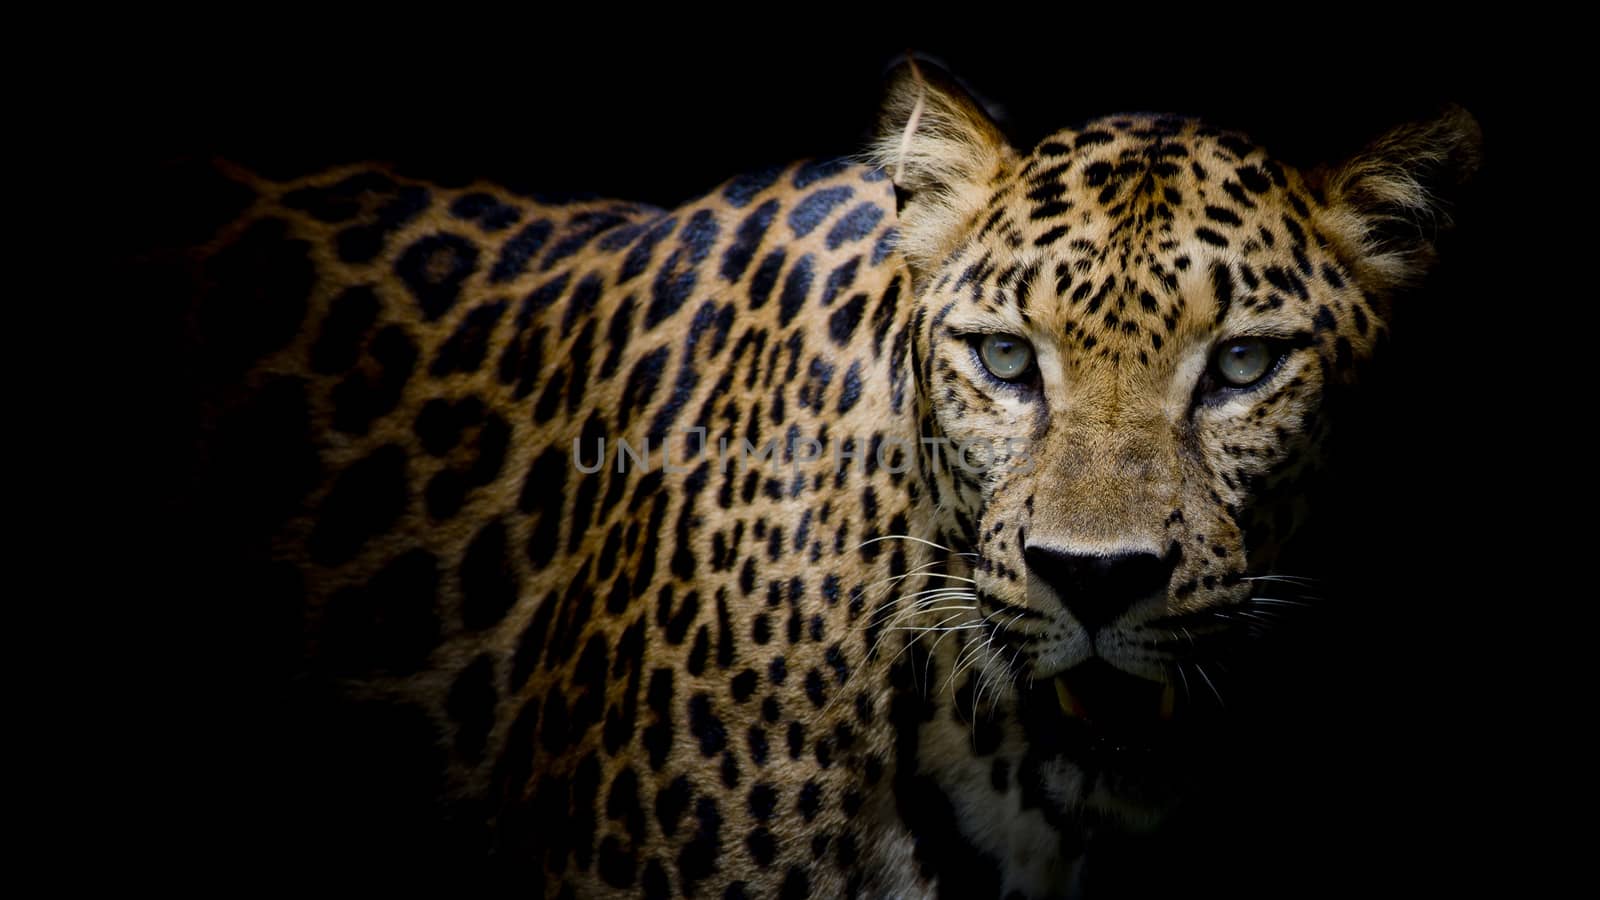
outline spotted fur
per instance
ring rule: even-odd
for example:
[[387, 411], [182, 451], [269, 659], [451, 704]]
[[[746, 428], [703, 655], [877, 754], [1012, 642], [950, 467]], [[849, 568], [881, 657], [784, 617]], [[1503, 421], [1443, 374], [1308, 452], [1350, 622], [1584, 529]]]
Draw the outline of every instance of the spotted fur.
[[[200, 497], [247, 528], [237, 536], [272, 601], [295, 611], [299, 677], [355, 707], [381, 710], [435, 779], [425, 790], [448, 834], [482, 870], [558, 896], [924, 896], [952, 886], [1033, 897], [1067, 892], [1090, 829], [1156, 817], [1164, 801], [1094, 778], [1029, 717], [1030, 687], [1094, 654], [1155, 681], [1191, 675], [1175, 623], [1249, 605], [1253, 582], [1292, 532], [1329, 426], [1321, 401], [1330, 384], [1349, 382], [1386, 336], [1393, 297], [1431, 259], [1437, 185], [1472, 169], [1476, 130], [1464, 112], [1397, 132], [1345, 167], [1301, 174], [1235, 135], [1175, 117], [1115, 117], [1056, 134], [1021, 154], [959, 90], [907, 69], [892, 88], [874, 164], [809, 163], [737, 178], [672, 211], [608, 201], [545, 203], [480, 183], [446, 188], [364, 165], [279, 183], [224, 164], [212, 191], [234, 213], [191, 258], [193, 363], [206, 386]], [[1137, 547], [1172, 561], [1164, 589], [1091, 634], [1025, 556], [1041, 545], [1104, 552]], [[1235, 333], [1272, 334], [1293, 348], [1260, 391], [1213, 397], [1197, 387], [1211, 346]], [[1040, 382], [1009, 386], [986, 375], [966, 336], [994, 330], [1027, 337], [1039, 353]], [[1026, 440], [1027, 456], [971, 472], [941, 442]], [[776, 464], [721, 466], [718, 449], [771, 442]], [[654, 465], [617, 465], [617, 441], [651, 449]]]

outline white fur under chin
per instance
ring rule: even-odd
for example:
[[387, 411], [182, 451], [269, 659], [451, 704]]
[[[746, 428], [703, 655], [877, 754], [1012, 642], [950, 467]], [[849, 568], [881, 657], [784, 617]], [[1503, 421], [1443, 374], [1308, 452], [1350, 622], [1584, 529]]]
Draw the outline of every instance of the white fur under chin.
[[[966, 840], [1000, 864], [1002, 897], [1016, 892], [1026, 897], [1058, 897], [1070, 894], [1082, 859], [1061, 857], [1061, 835], [1038, 808], [1023, 809], [1016, 762], [1026, 756], [1026, 741], [1014, 722], [1007, 728], [995, 755], [979, 756], [974, 752], [972, 726], [955, 717], [953, 688], [936, 678], [931, 686], [939, 712], [921, 728], [918, 754], [922, 771], [932, 777], [947, 794]], [[1073, 806], [1082, 789], [1081, 772], [1063, 760], [1060, 777], [1048, 780], [1058, 794], [1051, 799], [1064, 808]], [[996, 755], [1009, 760], [1007, 791], [997, 793], [990, 780]], [[955, 642], [946, 642], [939, 647], [937, 667], [948, 671], [959, 655]], [[1015, 708], [1014, 694], [1008, 687], [999, 699], [1008, 708]]]

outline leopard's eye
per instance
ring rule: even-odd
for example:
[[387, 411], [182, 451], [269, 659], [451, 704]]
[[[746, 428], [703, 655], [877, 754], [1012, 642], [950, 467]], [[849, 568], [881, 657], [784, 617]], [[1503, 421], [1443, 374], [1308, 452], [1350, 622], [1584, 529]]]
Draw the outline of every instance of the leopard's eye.
[[1033, 351], [1030, 344], [1022, 338], [1013, 335], [999, 334], [987, 334], [982, 337], [978, 347], [980, 356], [988, 371], [1000, 380], [1018, 381], [1029, 373], [1033, 364]]
[[1272, 370], [1276, 354], [1267, 340], [1256, 337], [1241, 337], [1223, 343], [1216, 350], [1213, 359], [1213, 367], [1219, 382], [1234, 387], [1247, 387], [1258, 382]]

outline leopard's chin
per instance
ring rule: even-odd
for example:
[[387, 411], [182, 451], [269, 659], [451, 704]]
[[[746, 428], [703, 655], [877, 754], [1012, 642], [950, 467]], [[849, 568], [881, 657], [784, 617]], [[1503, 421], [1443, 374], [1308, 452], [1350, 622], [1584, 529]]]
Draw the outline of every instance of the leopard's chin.
[[1034, 759], [1062, 761], [1078, 774], [1067, 798], [1070, 804], [1131, 827], [1153, 825], [1182, 798], [1197, 743], [1206, 741], [1215, 716], [1214, 711], [1185, 694], [1178, 685], [1149, 680], [1125, 672], [1100, 659], [1092, 659], [1049, 679], [1040, 679], [1020, 692], [1020, 718]]

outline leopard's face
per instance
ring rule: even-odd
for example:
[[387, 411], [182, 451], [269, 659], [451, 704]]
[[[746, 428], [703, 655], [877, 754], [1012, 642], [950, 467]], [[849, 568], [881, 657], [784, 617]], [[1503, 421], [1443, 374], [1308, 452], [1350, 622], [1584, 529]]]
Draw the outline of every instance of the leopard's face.
[[1006, 147], [978, 112], [947, 100], [911, 104], [907, 120], [930, 136], [920, 149], [907, 131], [902, 216], [919, 302], [914, 363], [924, 416], [923, 470], [946, 514], [943, 536], [971, 567], [962, 620], [952, 623], [950, 591], [938, 594], [937, 620], [922, 623], [934, 639], [960, 629], [952, 669], [981, 671], [973, 694], [1014, 710], [1028, 747], [1025, 765], [1051, 805], [1137, 822], [1163, 810], [1180, 782], [1184, 751], [1223, 702], [1217, 687], [1237, 650], [1299, 604], [1275, 562], [1306, 512], [1306, 487], [1326, 453], [1330, 390], [1350, 382], [1387, 333], [1387, 296], [1400, 266], [1374, 249], [1372, 224], [1330, 199], [1323, 183], [1280, 163], [1238, 136], [1176, 118], [1120, 117], [1052, 135], [1026, 155]]
[[[927, 315], [926, 398], [938, 431], [954, 449], [940, 458], [973, 560], [976, 616], [1000, 650], [1013, 679], [1043, 685], [1065, 675], [1057, 704], [1091, 719], [1169, 719], [1218, 673], [1217, 661], [1195, 651], [1258, 616], [1258, 586], [1296, 520], [1293, 490], [1317, 458], [1324, 434], [1323, 391], [1367, 355], [1384, 325], [1338, 261], [1318, 242], [1308, 193], [1298, 177], [1246, 145], [1202, 133], [1189, 123], [1126, 119], [1053, 136], [998, 187], [965, 244], [930, 278], [921, 300]], [[1150, 684], [1117, 687], [1128, 697], [1093, 696], [1102, 686], [1074, 676], [1108, 664], [1096, 683], [1131, 675]], [[1148, 710], [1096, 709], [1097, 705], [1141, 702]]]

